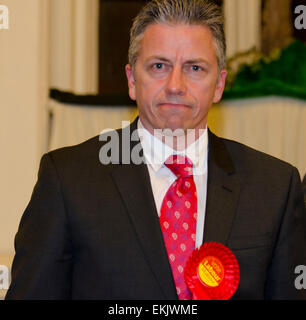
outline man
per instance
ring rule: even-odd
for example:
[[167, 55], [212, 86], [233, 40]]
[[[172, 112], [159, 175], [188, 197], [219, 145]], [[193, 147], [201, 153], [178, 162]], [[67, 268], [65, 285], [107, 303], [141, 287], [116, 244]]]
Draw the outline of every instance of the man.
[[[295, 266], [306, 264], [306, 220], [300, 179], [297, 169], [288, 164], [235, 142], [217, 137], [207, 129], [207, 114], [212, 105], [221, 99], [226, 77], [225, 62], [225, 43], [222, 16], [218, 7], [205, 0], [155, 0], [146, 5], [135, 20], [131, 32], [129, 63], [126, 67], [130, 98], [137, 101], [140, 116], [130, 126], [92, 139], [77, 146], [55, 150], [43, 156], [36, 185], [30, 202], [22, 218], [15, 241], [16, 251], [12, 272], [12, 283], [7, 294], [8, 299], [190, 299], [192, 293], [187, 287], [183, 277], [185, 265], [194, 248], [205, 242], [215, 241], [228, 247], [236, 256], [240, 269], [240, 283], [232, 299], [305, 299], [305, 291], [295, 289]], [[107, 146], [115, 147], [109, 137], [116, 141], [117, 151], [111, 148], [113, 162], [107, 163]], [[143, 160], [135, 164], [135, 153]], [[131, 161], [126, 161], [126, 150]]]

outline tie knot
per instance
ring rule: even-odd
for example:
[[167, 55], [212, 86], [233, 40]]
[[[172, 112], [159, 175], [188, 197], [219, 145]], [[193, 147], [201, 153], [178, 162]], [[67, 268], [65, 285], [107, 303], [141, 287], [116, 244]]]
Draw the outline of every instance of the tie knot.
[[188, 157], [180, 155], [170, 155], [165, 162], [165, 165], [178, 177], [176, 178], [183, 177], [189, 177], [193, 175], [193, 171], [192, 169], [193, 165], [191, 161]]

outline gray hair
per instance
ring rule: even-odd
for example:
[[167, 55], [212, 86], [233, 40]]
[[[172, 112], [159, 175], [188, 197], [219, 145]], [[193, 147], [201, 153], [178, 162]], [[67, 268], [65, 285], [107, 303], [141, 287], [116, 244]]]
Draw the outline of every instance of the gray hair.
[[220, 71], [226, 67], [226, 46], [224, 28], [224, 20], [221, 8], [210, 0], [152, 0], [142, 8], [142, 9], [134, 20], [130, 33], [130, 43], [128, 55], [129, 64], [134, 68], [138, 57], [140, 47], [140, 43], [143, 37], [144, 32], [149, 25], [163, 23], [169, 23], [176, 24], [183, 23], [191, 25], [203, 25], [209, 28], [213, 37], [215, 45], [219, 71]]

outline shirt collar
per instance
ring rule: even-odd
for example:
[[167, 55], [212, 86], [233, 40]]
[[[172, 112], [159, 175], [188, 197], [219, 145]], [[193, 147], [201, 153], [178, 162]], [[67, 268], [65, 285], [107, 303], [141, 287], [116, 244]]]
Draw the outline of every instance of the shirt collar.
[[137, 128], [146, 161], [153, 169], [156, 172], [161, 169], [164, 165], [164, 163], [170, 155], [176, 154], [181, 155], [185, 155], [192, 161], [194, 169], [194, 174], [197, 172], [202, 173], [206, 170], [207, 166], [208, 133], [207, 126], [204, 131], [199, 138], [184, 150], [177, 151], [173, 149], [169, 146], [165, 144], [159, 139], [150, 133], [143, 125], [138, 118]]

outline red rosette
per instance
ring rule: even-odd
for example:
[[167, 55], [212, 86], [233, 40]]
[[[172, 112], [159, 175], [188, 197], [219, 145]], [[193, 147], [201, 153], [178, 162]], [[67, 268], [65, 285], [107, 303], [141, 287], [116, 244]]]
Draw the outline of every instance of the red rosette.
[[215, 242], [210, 242], [208, 243], [204, 243], [199, 249], [195, 249], [186, 264], [184, 275], [186, 283], [192, 294], [192, 300], [227, 300], [231, 298], [237, 289], [240, 278], [240, 272], [238, 263], [236, 258], [230, 249], [219, 243]]

